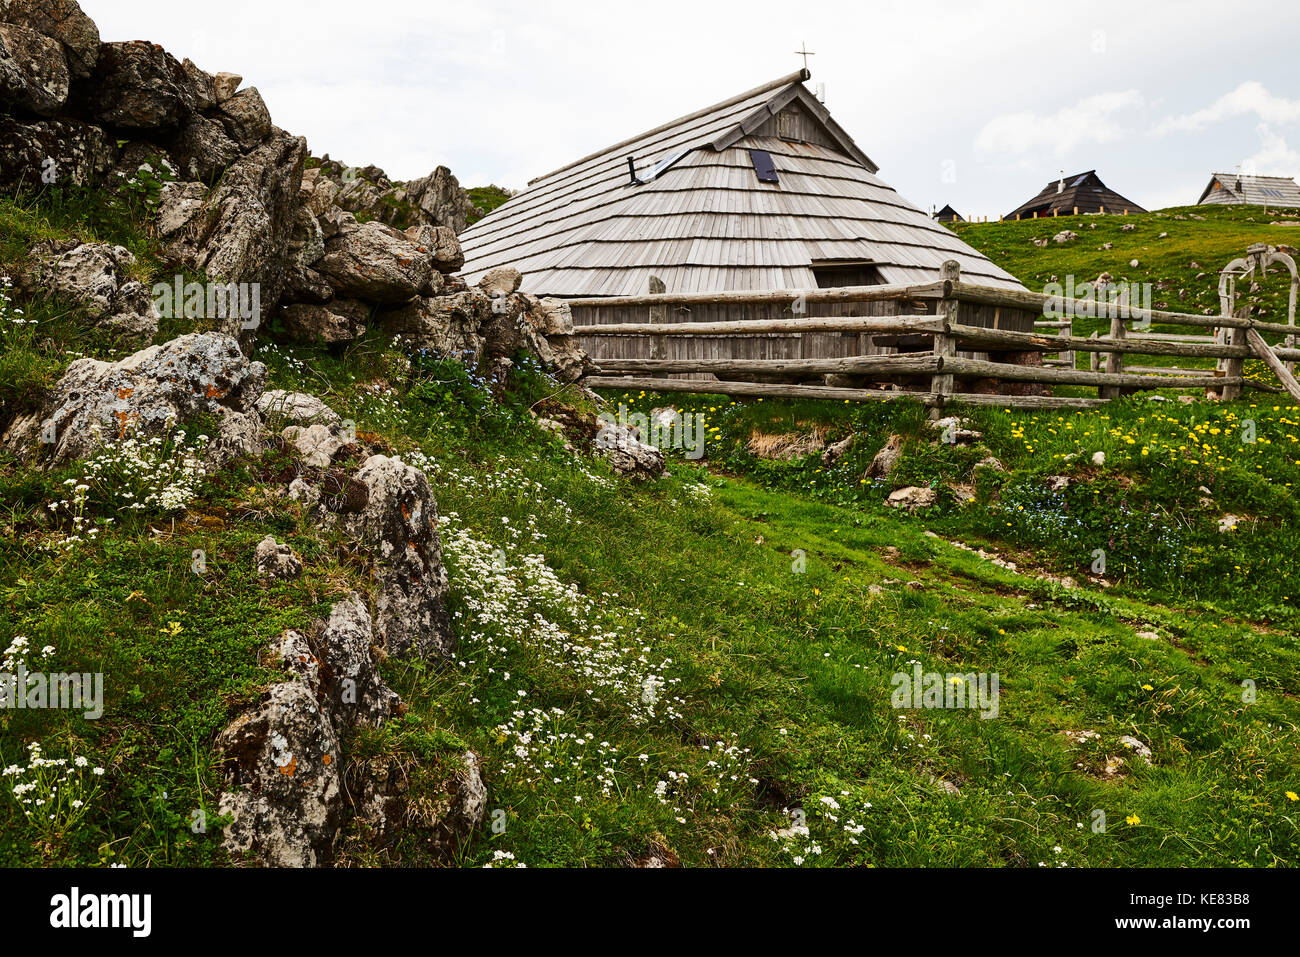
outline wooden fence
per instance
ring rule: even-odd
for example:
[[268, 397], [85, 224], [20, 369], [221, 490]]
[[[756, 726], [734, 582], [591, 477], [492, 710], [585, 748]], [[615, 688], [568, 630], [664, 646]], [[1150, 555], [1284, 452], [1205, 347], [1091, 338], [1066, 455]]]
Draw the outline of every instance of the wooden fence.
[[[732, 395], [870, 401], [909, 398], [938, 409], [954, 402], [1024, 408], [1087, 408], [1144, 389], [1198, 389], [1221, 398], [1236, 398], [1244, 388], [1287, 393], [1300, 402], [1300, 386], [1286, 364], [1300, 358], [1300, 349], [1267, 345], [1260, 332], [1284, 334], [1292, 343], [1296, 325], [1257, 321], [1243, 315], [1212, 316], [1152, 310], [1129, 316], [1115, 305], [963, 283], [957, 262], [948, 261], [939, 282], [920, 286], [893, 285], [780, 291], [673, 294], [570, 300], [573, 307], [647, 308], [647, 321], [578, 325], [579, 337], [645, 337], [651, 340], [650, 358], [598, 358], [598, 372], [583, 380], [592, 387], [670, 392], [703, 392]], [[662, 343], [669, 338], [830, 332], [885, 337], [909, 350], [891, 354], [788, 358], [667, 358]], [[667, 322], [669, 307], [727, 304], [789, 308], [791, 304], [890, 302], [934, 301], [934, 312], [921, 315], [752, 319], [717, 322]], [[1056, 328], [1056, 335], [999, 328], [998, 310], [1064, 317], [1035, 323]], [[1215, 369], [1124, 366], [1128, 357], [1137, 355], [1219, 360]], [[1098, 397], [1062, 397], [1039, 394], [1006, 394], [1009, 384], [1039, 388], [1062, 385], [1097, 387]], [[1100, 309], [1112, 314], [1108, 338], [1073, 336], [1072, 317], [1097, 315]], [[1252, 355], [1263, 360], [1279, 379], [1281, 387], [1244, 378], [1244, 361]], [[972, 351], [997, 355], [1058, 355], [1056, 363], [1030, 364], [972, 357]], [[1153, 323], [1206, 328], [1208, 336], [1139, 333]], [[958, 321], [973, 306], [993, 309], [991, 326], [975, 326]], [[1099, 358], [1090, 369], [1076, 369], [1075, 355], [1082, 352]], [[822, 384], [827, 376], [857, 382], [857, 387]], [[986, 391], [970, 391], [973, 382]]]

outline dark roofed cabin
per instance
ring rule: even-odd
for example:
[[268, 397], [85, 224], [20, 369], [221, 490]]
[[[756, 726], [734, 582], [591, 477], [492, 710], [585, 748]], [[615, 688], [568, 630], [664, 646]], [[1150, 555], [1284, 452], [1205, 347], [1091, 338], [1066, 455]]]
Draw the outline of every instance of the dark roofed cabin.
[[1109, 213], [1116, 214], [1148, 212], [1144, 208], [1108, 188], [1094, 170], [1049, 182], [1038, 195], [1003, 217], [1010, 220], [1059, 215]]
[[[915, 285], [937, 282], [946, 259], [958, 261], [966, 282], [1008, 289], [1024, 289], [1016, 279], [902, 197], [876, 175], [877, 168], [803, 83], [811, 76], [803, 70], [616, 144], [540, 178], [460, 236], [466, 259], [462, 274], [471, 284], [495, 266], [514, 266], [523, 273], [523, 293], [585, 301], [572, 309], [576, 326], [650, 321], [649, 306], [596, 306], [592, 298], [668, 293], [757, 292], [884, 284]], [[916, 344], [847, 332], [696, 337], [672, 336], [660, 344], [663, 358], [816, 358], [903, 351]], [[658, 321], [682, 322], [790, 318], [791, 307], [716, 303], [672, 308]], [[808, 303], [807, 317], [911, 315], [935, 310], [934, 300]], [[595, 358], [652, 358], [650, 336], [583, 336], [581, 345]], [[962, 304], [962, 322], [1033, 332], [1033, 312]]]
[[946, 205], [935, 213], [933, 218], [938, 222], [944, 223], [949, 222], [966, 222], [950, 205]]

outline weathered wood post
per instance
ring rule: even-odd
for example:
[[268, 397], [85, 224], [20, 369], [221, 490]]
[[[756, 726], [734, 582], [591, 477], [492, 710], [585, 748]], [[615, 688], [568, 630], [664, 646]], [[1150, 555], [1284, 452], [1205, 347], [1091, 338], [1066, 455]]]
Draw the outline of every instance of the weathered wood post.
[[[667, 358], [667, 336], [651, 336], [649, 344], [650, 358], [662, 360]], [[651, 305], [649, 312], [649, 323], [654, 324], [663, 324], [667, 322], [667, 305]], [[666, 284], [660, 279], [652, 274], [649, 278], [648, 290], [651, 295], [660, 295], [666, 293]]]
[[947, 332], [950, 326], [958, 322], [960, 302], [953, 294], [952, 285], [960, 281], [960, 264], [954, 260], [946, 260], [941, 267], [941, 278], [945, 285], [945, 296], [937, 304], [936, 314], [944, 320], [944, 331], [935, 333], [933, 337], [933, 353], [939, 364], [939, 370], [932, 376], [930, 391], [936, 396], [935, 403], [930, 412], [930, 418], [935, 419], [943, 417], [941, 411], [954, 391], [954, 375], [943, 371], [943, 364], [956, 355], [956, 339]]
[[[1110, 337], [1111, 341], [1121, 341], [1127, 339], [1127, 328], [1125, 323], [1127, 308], [1120, 308], [1120, 303], [1111, 302], [1110, 307], [1113, 311], [1111, 318]], [[1123, 372], [1123, 353], [1115, 351], [1107, 354], [1105, 369], [1107, 373], [1118, 374]], [[1104, 399], [1112, 399], [1120, 397], [1123, 393], [1121, 386], [1112, 386], [1104, 385], [1099, 387], [1099, 396]]]
[[[1223, 363], [1222, 370], [1225, 377], [1233, 377], [1240, 378], [1244, 373], [1245, 357], [1228, 357]], [[1226, 343], [1233, 346], [1244, 346], [1248, 345], [1247, 328], [1233, 327], [1226, 330]], [[1218, 391], [1218, 397], [1223, 401], [1234, 400], [1240, 397], [1242, 385], [1225, 383]], [[1236, 310], [1237, 318], [1248, 318], [1249, 307], [1243, 307]]]

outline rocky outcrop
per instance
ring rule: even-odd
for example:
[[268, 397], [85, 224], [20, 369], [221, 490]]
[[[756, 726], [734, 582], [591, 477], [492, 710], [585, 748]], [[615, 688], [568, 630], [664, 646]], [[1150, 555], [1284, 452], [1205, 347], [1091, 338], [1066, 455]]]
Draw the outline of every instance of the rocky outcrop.
[[315, 267], [330, 283], [336, 295], [382, 303], [404, 303], [421, 294], [431, 292], [434, 269], [431, 255], [395, 229], [375, 221], [359, 223], [350, 215], [341, 225], [337, 234], [325, 243], [325, 255]]
[[115, 363], [85, 357], [73, 362], [37, 412], [18, 417], [0, 440], [0, 447], [22, 456], [37, 456], [44, 466], [52, 469], [89, 454], [129, 433], [148, 437], [169, 435], [176, 425], [201, 412], [214, 414], [254, 412], [265, 384], [266, 366], [246, 359], [233, 338], [216, 334], [190, 334], [158, 346], [151, 346]]
[[176, 126], [197, 107], [197, 98], [190, 79], [180, 62], [158, 45], [144, 41], [127, 41], [101, 44], [94, 72], [86, 82], [77, 86], [80, 93], [74, 108], [85, 117], [107, 127], [129, 130], [152, 130]]
[[80, 8], [74, 0], [0, 0], [0, 22], [21, 25], [59, 42], [65, 54], [67, 66], [72, 77], [83, 79], [91, 76], [97, 64], [100, 46], [100, 35], [97, 26]]
[[428, 660], [449, 656], [455, 645], [446, 606], [448, 579], [442, 560], [436, 503], [425, 473], [394, 458], [376, 454], [368, 459], [354, 477], [368, 491], [364, 510], [342, 516], [342, 526], [367, 550], [373, 562], [372, 577], [376, 582], [375, 625], [380, 641], [390, 656], [413, 656]]
[[447, 167], [440, 166], [426, 176], [406, 184], [406, 198], [425, 215], [430, 223], [448, 227], [456, 234], [463, 232], [467, 224], [467, 218], [474, 208], [467, 194], [460, 186], [456, 178]]
[[0, 114], [0, 189], [14, 191], [21, 188], [31, 190], [54, 184], [86, 186], [101, 183], [116, 162], [117, 151], [110, 137], [99, 127], [67, 117], [25, 123], [12, 116]]
[[140, 282], [129, 279], [128, 270], [136, 264], [135, 256], [123, 247], [97, 243], [56, 245], [48, 242], [35, 246], [30, 255], [32, 266], [26, 281], [34, 285], [33, 293], [48, 292], [81, 309], [84, 319], [98, 329], [132, 343], [148, 343], [157, 332], [158, 322], [153, 310], [149, 291]]
[[294, 339], [306, 342], [320, 341], [329, 344], [350, 342], [364, 334], [371, 307], [357, 300], [345, 299], [333, 299], [324, 305], [297, 303], [285, 307], [281, 313], [283, 327]]
[[58, 42], [26, 27], [0, 22], [0, 104], [22, 111], [49, 116], [59, 111], [67, 101], [70, 85], [70, 77], [62, 48]]

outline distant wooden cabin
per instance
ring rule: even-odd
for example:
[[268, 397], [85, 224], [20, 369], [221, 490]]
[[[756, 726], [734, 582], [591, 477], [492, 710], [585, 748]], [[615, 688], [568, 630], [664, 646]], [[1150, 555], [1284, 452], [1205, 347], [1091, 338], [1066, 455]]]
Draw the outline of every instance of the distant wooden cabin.
[[1245, 175], [1238, 173], [1215, 173], [1197, 201], [1197, 205], [1253, 205], [1279, 207], [1300, 207], [1300, 187], [1294, 179], [1286, 177]]
[[965, 222], [964, 218], [954, 210], [950, 205], [946, 205], [934, 214], [933, 218], [938, 222], [944, 223], [951, 222]]
[[[528, 187], [461, 235], [465, 278], [474, 283], [489, 268], [511, 265], [523, 272], [523, 292], [568, 299], [670, 293], [797, 290], [848, 285], [923, 284], [938, 281], [944, 260], [957, 260], [964, 281], [1009, 289], [1023, 289], [1015, 278], [902, 197], [876, 175], [878, 168], [804, 84], [811, 74], [802, 70], [603, 149], [528, 183]], [[811, 358], [893, 351], [899, 343], [881, 346], [862, 334], [747, 335], [724, 338], [671, 337], [666, 358]], [[932, 301], [808, 304], [808, 317], [912, 314], [935, 309]], [[668, 321], [715, 321], [781, 317], [782, 307], [712, 304], [673, 309]], [[594, 357], [649, 358], [648, 337], [585, 337], [582, 344]], [[1032, 331], [1033, 314], [963, 305], [962, 321]], [[574, 307], [575, 324], [648, 321], [648, 307]]]
[[1107, 187], [1097, 175], [1095, 169], [1083, 173], [1058, 179], [1048, 183], [1039, 194], [1009, 213], [1003, 218], [1013, 220], [1058, 215], [1093, 214], [1100, 213], [1119, 214], [1147, 212], [1144, 208]]

